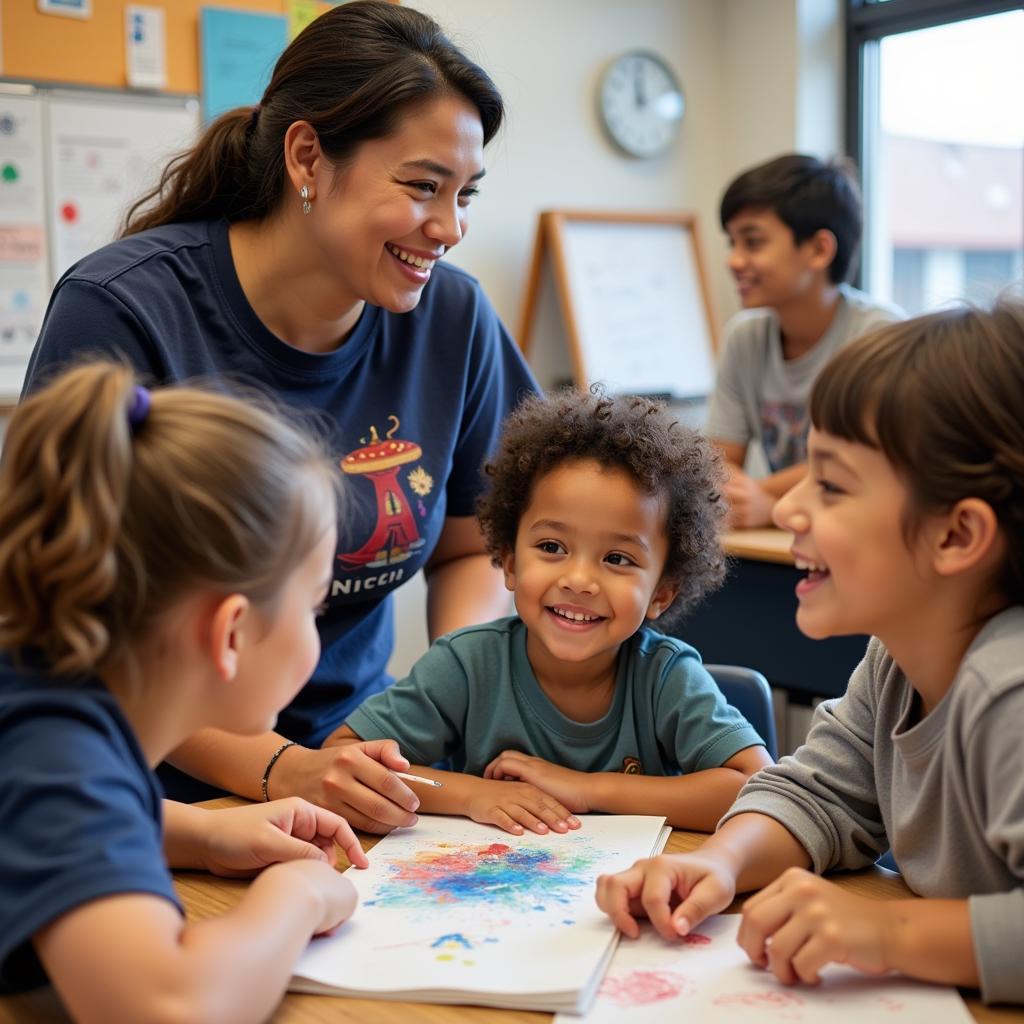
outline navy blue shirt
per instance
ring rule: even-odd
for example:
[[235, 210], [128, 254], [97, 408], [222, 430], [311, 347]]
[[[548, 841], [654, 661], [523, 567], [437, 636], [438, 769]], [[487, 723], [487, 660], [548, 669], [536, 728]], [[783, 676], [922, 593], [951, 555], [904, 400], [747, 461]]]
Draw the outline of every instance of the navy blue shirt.
[[483, 483], [481, 465], [496, 443], [502, 419], [535, 384], [518, 351], [473, 277], [444, 262], [435, 266], [416, 309], [400, 315], [367, 304], [352, 334], [337, 351], [317, 355], [287, 345], [264, 326], [244, 296], [230, 253], [226, 221], [168, 225], [118, 241], [86, 257], [67, 272], [55, 289], [28, 372], [26, 389], [36, 389], [54, 369], [87, 353], [122, 356], [153, 382], [163, 383], [203, 377], [255, 386], [300, 409], [325, 412], [331, 446], [349, 482], [339, 530], [339, 548], [328, 609], [319, 621], [323, 654], [313, 678], [279, 718], [278, 729], [288, 737], [315, 747], [363, 700], [392, 681], [385, 670], [393, 648], [391, 592], [415, 574], [433, 553], [446, 516], [470, 516]]
[[133, 733], [112, 696], [97, 680], [84, 680], [79, 685], [24, 668], [15, 668], [7, 655], [0, 652], [0, 993], [22, 990], [45, 982], [45, 976], [31, 943], [33, 936], [65, 913], [93, 900], [125, 893], [147, 893], [166, 898], [180, 908], [163, 854], [161, 828], [161, 793]]

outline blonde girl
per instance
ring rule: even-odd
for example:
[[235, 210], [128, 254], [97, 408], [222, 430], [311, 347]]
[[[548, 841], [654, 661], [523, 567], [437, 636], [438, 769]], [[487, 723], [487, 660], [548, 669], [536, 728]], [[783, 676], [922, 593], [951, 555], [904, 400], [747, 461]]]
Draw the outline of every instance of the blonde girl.
[[[253, 735], [267, 730], [316, 665], [319, 645], [314, 619], [331, 575], [336, 535], [335, 476], [316, 443], [257, 404], [185, 387], [147, 392], [124, 367], [98, 363], [72, 370], [23, 403], [11, 418], [0, 463], [0, 991], [21, 990], [49, 979], [76, 1021], [254, 1021], [264, 1019], [283, 993], [293, 964], [311, 936], [337, 928], [355, 909], [354, 887], [334, 869], [336, 842], [358, 867], [368, 862], [343, 818], [296, 798], [218, 812], [164, 801], [150, 769], [184, 739], [206, 725]], [[257, 876], [238, 907], [219, 917], [196, 923], [185, 921], [171, 881], [170, 867]]]

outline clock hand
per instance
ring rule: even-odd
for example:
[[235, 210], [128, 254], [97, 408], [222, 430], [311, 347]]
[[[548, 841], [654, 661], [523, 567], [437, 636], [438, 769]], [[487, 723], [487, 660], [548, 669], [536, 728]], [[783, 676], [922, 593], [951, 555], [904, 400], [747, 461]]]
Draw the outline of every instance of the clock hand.
[[642, 109], [646, 104], [646, 99], [643, 87], [643, 69], [639, 62], [635, 62], [633, 79], [634, 81], [634, 95], [636, 106]]

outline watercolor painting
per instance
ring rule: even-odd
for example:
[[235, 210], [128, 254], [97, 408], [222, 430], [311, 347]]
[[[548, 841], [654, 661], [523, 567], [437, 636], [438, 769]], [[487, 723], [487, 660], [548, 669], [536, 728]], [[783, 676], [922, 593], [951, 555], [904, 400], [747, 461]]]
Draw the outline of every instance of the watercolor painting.
[[645, 816], [584, 815], [582, 828], [572, 833], [514, 836], [463, 818], [423, 815], [416, 827], [393, 831], [371, 850], [369, 869], [346, 873], [360, 893], [360, 905], [355, 915], [336, 935], [313, 940], [298, 966], [292, 988], [447, 1002], [472, 1002], [529, 1009], [583, 1009], [593, 999], [618, 936], [596, 905], [594, 895], [597, 875], [617, 871], [661, 849], [665, 836], [663, 819]]
[[677, 1024], [685, 1019], [718, 1024], [748, 1024], [752, 1021], [780, 1024], [856, 1024], [866, 1021], [891, 1021], [895, 1024], [970, 1024], [972, 1019], [956, 989], [929, 985], [893, 975], [872, 979], [849, 968], [833, 965], [824, 970], [821, 986], [782, 986], [771, 973], [752, 965], [736, 941], [740, 914], [711, 916], [682, 941], [665, 941], [645, 922], [639, 939], [620, 941], [593, 1006], [584, 1017], [556, 1015], [555, 1024]]
[[465, 907], [484, 905], [489, 907], [528, 908], [536, 912], [570, 905], [593, 885], [596, 852], [584, 843], [557, 847], [538, 848], [501, 842], [483, 844], [440, 843], [414, 853], [411, 858], [391, 860], [387, 866], [388, 877], [363, 905], [396, 908], [435, 908], [439, 905], [456, 904]]

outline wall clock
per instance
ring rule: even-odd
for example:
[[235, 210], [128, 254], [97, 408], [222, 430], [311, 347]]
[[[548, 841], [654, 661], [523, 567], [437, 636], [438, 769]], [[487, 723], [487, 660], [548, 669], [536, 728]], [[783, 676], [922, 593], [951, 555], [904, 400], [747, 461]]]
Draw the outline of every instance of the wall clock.
[[642, 158], [656, 156], [667, 149], [677, 134], [685, 108], [685, 100], [680, 86], [672, 70], [660, 57], [650, 51], [634, 50], [623, 54], [614, 60], [602, 79], [599, 97], [600, 112], [604, 126], [614, 142], [629, 155]]

